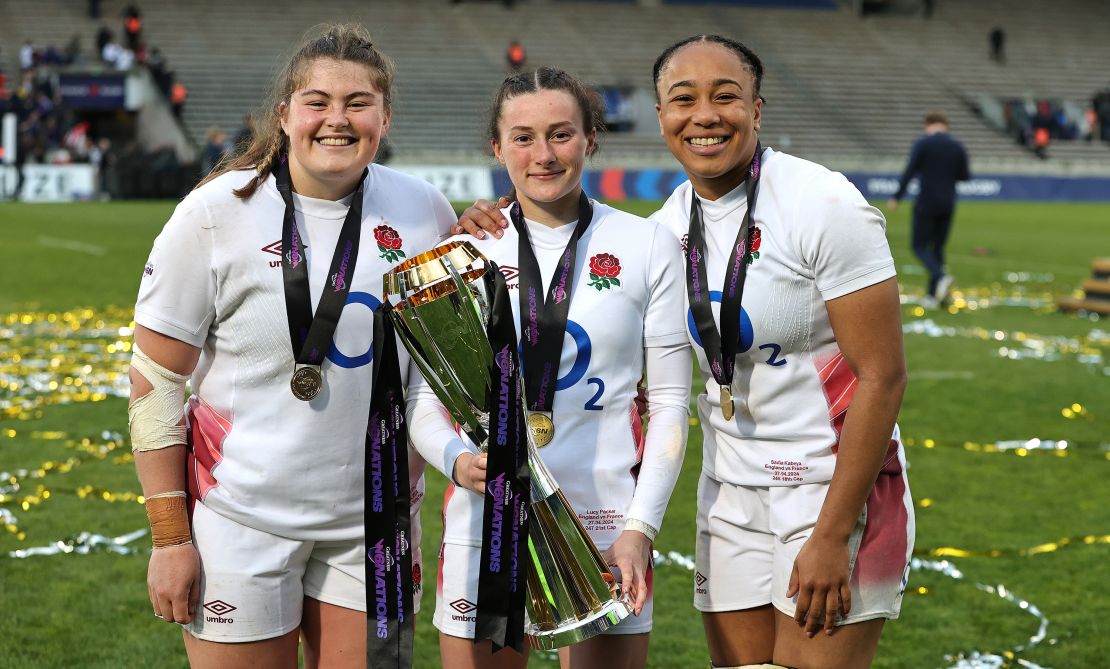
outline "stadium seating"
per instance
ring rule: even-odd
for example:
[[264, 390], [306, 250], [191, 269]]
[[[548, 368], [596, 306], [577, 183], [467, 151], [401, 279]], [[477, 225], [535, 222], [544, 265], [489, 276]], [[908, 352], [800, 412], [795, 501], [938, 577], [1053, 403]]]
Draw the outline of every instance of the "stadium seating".
[[[1096, 0], [1063, 0], [1014, 3], [1002, 0], [939, 4], [933, 17], [891, 16], [860, 18], [848, 8], [828, 11], [706, 5], [658, 6], [581, 2], [520, 2], [510, 9], [499, 3], [451, 3], [446, 0], [408, 0], [404, 2], [247, 0], [238, 2], [150, 0], [141, 3], [146, 41], [159, 47], [190, 93], [183, 117], [198, 143], [211, 125], [234, 134], [246, 112], [259, 101], [275, 68], [308, 27], [324, 21], [357, 20], [369, 27], [379, 45], [398, 62], [398, 81], [392, 138], [398, 161], [460, 164], [488, 161], [483, 131], [489, 98], [506, 72], [504, 50], [510, 38], [520, 38], [528, 51], [528, 67], [549, 63], [572, 70], [591, 83], [651, 90], [651, 65], [658, 52], [677, 39], [698, 32], [721, 32], [746, 42], [764, 58], [767, 72], [762, 92], [767, 100], [762, 136], [768, 145], [839, 166], [865, 165], [873, 169], [899, 169], [928, 109], [943, 108], [952, 119], [952, 130], [968, 147], [975, 169], [1043, 170], [1029, 153], [977, 117], [973, 109], [977, 96], [1037, 96], [1084, 101], [1107, 83], [1104, 64], [1110, 61], [1110, 44], [1094, 26], [1110, 25], [1110, 5]], [[83, 15], [84, 4], [61, 0], [5, 3], [13, 20], [0, 24], [0, 42], [16, 45], [29, 35], [39, 44], [64, 44], [74, 32], [83, 34], [88, 52], [97, 24]], [[671, 165], [650, 113], [635, 132], [610, 134], [603, 142], [601, 164]], [[1090, 171], [1110, 163], [1108, 145], [1058, 142], [1049, 150], [1050, 161], [1073, 171]], [[1002, 24], [1008, 33], [1006, 66], [988, 59], [987, 32]], [[117, 31], [122, 0], [104, 2], [105, 23]]]

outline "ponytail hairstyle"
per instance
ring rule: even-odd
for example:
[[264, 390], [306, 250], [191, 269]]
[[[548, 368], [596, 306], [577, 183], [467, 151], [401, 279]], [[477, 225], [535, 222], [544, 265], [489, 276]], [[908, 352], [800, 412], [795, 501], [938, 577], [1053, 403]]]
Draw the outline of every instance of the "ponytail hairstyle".
[[[534, 71], [510, 76], [505, 79], [499, 88], [492, 103], [487, 130], [488, 139], [494, 143], [499, 143], [500, 139], [499, 125], [504, 105], [507, 101], [520, 95], [547, 90], [563, 91], [571, 95], [582, 113], [584, 130], [588, 134], [592, 131], [599, 133], [605, 130], [604, 113], [604, 103], [597, 92], [587, 87], [576, 77], [560, 69], [545, 66]], [[598, 146], [596, 139], [589, 155], [597, 152]]]
[[334, 24], [312, 29], [273, 82], [269, 93], [262, 106], [254, 116], [256, 120], [252, 140], [245, 146], [235, 147], [234, 152], [219, 163], [197, 186], [198, 187], [230, 171], [254, 170], [257, 174], [242, 187], [232, 191], [240, 199], [249, 199], [274, 171], [282, 154], [288, 151], [288, 139], [281, 127], [280, 104], [290, 104], [292, 94], [305, 83], [312, 65], [317, 61], [323, 59], [357, 63], [366, 67], [373, 85], [382, 93], [386, 110], [391, 108], [395, 68], [391, 60], [374, 46], [366, 29], [356, 24]]

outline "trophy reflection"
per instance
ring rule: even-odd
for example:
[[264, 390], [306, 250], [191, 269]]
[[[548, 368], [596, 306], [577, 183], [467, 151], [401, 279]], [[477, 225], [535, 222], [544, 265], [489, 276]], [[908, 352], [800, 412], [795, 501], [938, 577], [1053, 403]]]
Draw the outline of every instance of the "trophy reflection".
[[[385, 291], [396, 304], [391, 314], [399, 337], [450, 414], [483, 452], [488, 449], [490, 420], [487, 404], [494, 356], [486, 334], [493, 297], [495, 267], [468, 241], [451, 241], [405, 261], [384, 276]], [[632, 610], [600, 554], [538, 454], [532, 434], [528, 430], [528, 458], [531, 477], [531, 501], [528, 528], [527, 612], [529, 620], [525, 630], [530, 646], [539, 649], [553, 649], [583, 641], [621, 622]]]

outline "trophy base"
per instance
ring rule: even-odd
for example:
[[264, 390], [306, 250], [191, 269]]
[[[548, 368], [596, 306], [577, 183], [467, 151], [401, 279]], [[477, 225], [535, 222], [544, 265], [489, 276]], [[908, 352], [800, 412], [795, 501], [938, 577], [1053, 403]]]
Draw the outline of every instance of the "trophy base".
[[542, 630], [533, 624], [527, 625], [525, 630], [529, 647], [534, 650], [551, 650], [575, 644], [597, 635], [616, 625], [631, 614], [631, 606], [624, 599], [607, 601], [597, 610], [582, 619], [570, 621], [555, 628]]

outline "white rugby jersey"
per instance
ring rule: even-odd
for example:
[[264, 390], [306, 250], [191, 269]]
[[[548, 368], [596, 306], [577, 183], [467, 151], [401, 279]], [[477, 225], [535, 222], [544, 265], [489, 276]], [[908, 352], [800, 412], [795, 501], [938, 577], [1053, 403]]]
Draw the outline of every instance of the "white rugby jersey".
[[[645, 348], [685, 345], [686, 339], [684, 320], [681, 251], [676, 239], [661, 226], [593, 201], [593, 220], [578, 244], [567, 327], [552, 410], [555, 429], [553, 441], [538, 451], [596, 544], [604, 551], [623, 531], [626, 518], [636, 518], [658, 529], [673, 485], [641, 488], [649, 493], [638, 495], [635, 473], [644, 449], [634, 402], [637, 386], [643, 375]], [[472, 491], [452, 486], [445, 502], [445, 542], [480, 546], [483, 498]], [[506, 279], [520, 339], [518, 233], [511, 225], [501, 239], [458, 237], [470, 241], [499, 266]], [[575, 228], [574, 223], [553, 228], [527, 220], [529, 234], [541, 272], [545, 294], [555, 268]], [[652, 419], [647, 440], [666, 434], [665, 425], [685, 424], [688, 412], [685, 396]], [[440, 444], [423, 443], [415, 432], [413, 442], [431, 464], [446, 470], [448, 477], [458, 451]], [[610, 255], [610, 281], [596, 274], [591, 278], [591, 264], [605, 253]], [[689, 369], [683, 366], [671, 383], [687, 392]]]
[[[842, 175], [797, 157], [765, 149], [750, 242], [751, 257], [742, 299], [741, 338], [732, 385], [735, 407], [734, 421], [725, 421], [720, 408], [720, 390], [711, 373], [687, 303], [688, 330], [705, 382], [706, 393], [698, 395], [698, 410], [703, 429], [703, 470], [712, 478], [737, 485], [770, 486], [831, 481], [841, 425], [857, 382], [837, 346], [824, 303], [895, 276], [895, 268], [885, 234], [885, 220]], [[701, 200], [707, 252], [706, 269], [715, 320], [719, 329], [719, 307], [727, 262], [748, 204], [744, 183], [717, 201]], [[652, 219], [662, 222], [687, 245], [692, 188], [687, 181], [679, 186]], [[900, 451], [896, 426], [891, 451]]]
[[[383, 274], [396, 263], [437, 243], [457, 220], [445, 197], [424, 181], [372, 164], [365, 182], [359, 255], [347, 301], [322, 368], [325, 387], [311, 403], [295, 399], [289, 385], [294, 366], [285, 304], [281, 255], [284, 203], [271, 176], [248, 201], [231, 194], [255, 174], [249, 170], [227, 173], [191, 193], [183, 200], [155, 242], [140, 287], [135, 316], [137, 324], [203, 349], [191, 382], [190, 418], [195, 444], [189, 468], [190, 488], [211, 509], [250, 527], [300, 540], [345, 540], [363, 536], [364, 443], [372, 381], [372, 312], [380, 303]], [[312, 309], [318, 304], [349, 203], [294, 196], [297, 225], [306, 248]], [[401, 371], [407, 385], [410, 362], [401, 347]]]

